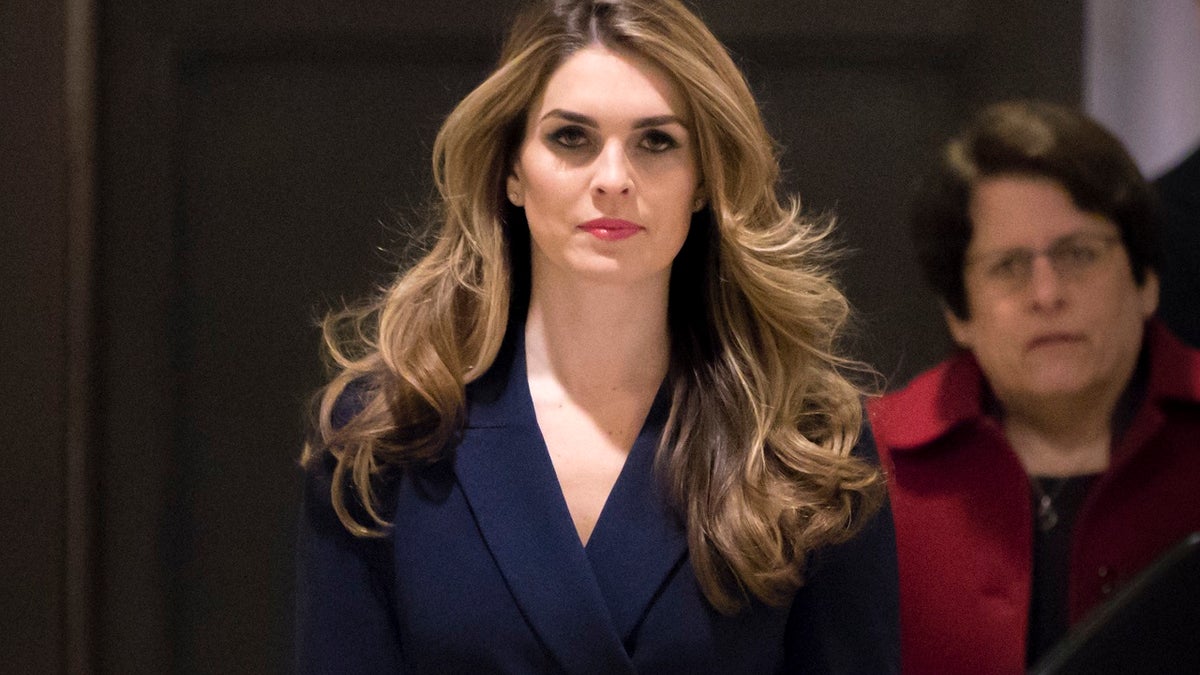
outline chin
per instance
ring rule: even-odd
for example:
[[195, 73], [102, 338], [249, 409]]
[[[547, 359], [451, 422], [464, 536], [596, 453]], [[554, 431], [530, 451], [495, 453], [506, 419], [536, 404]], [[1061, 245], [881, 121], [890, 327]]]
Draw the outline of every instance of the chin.
[[670, 266], [661, 268], [642, 264], [631, 264], [633, 261], [604, 257], [595, 257], [585, 260], [578, 260], [570, 269], [581, 279], [585, 279], [589, 281], [607, 283], [621, 283], [644, 282], [660, 278], [669, 279]]
[[1026, 390], [1029, 395], [1039, 399], [1050, 400], [1060, 397], [1076, 397], [1097, 390], [1099, 382], [1089, 373], [1069, 372], [1055, 372], [1051, 371], [1039, 373], [1032, 381], [1026, 383]]

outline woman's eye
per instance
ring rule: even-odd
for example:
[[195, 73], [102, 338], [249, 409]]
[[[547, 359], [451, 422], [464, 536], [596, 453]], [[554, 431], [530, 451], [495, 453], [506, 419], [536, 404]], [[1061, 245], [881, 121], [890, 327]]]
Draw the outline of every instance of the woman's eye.
[[662, 152], [679, 147], [679, 143], [668, 133], [658, 130], [651, 130], [644, 135], [641, 144], [642, 147], [652, 152]]
[[1018, 253], [1014, 252], [1005, 255], [997, 259], [987, 271], [992, 277], [1001, 278], [1013, 278], [1021, 276], [1023, 272], [1028, 259]]
[[577, 148], [586, 145], [588, 141], [588, 137], [586, 133], [582, 128], [575, 126], [568, 126], [559, 129], [551, 133], [550, 137], [551, 141], [560, 146], [567, 148]]
[[1073, 264], [1080, 265], [1085, 265], [1094, 262], [1099, 258], [1099, 254], [1094, 246], [1090, 246], [1084, 243], [1074, 243], [1066, 247], [1062, 255]]

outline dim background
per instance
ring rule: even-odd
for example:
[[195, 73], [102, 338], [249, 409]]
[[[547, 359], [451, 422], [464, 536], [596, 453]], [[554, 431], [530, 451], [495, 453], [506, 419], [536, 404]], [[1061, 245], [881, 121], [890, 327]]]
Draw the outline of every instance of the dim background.
[[[6, 0], [0, 4], [0, 424], [0, 662], [9, 673], [265, 673], [290, 671], [294, 537], [301, 478], [296, 462], [303, 435], [305, 402], [323, 378], [315, 318], [386, 283], [403, 262], [399, 252], [429, 193], [429, 149], [442, 117], [492, 66], [512, 1], [219, 0]], [[836, 212], [847, 253], [840, 271], [860, 324], [850, 347], [896, 385], [938, 359], [948, 347], [937, 307], [917, 278], [902, 217], [912, 185], [939, 143], [982, 103], [1016, 96], [1083, 102], [1084, 0], [855, 0], [695, 0], [694, 5], [744, 68], [781, 149], [784, 191], [799, 193], [810, 210]]]

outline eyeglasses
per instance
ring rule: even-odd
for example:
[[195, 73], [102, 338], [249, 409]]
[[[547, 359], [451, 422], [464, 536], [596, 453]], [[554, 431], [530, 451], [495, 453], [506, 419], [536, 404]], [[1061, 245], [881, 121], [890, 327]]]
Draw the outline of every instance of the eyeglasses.
[[968, 258], [966, 266], [972, 269], [977, 269], [987, 283], [1012, 291], [1023, 289], [1032, 277], [1034, 262], [1038, 257], [1045, 256], [1060, 279], [1076, 281], [1082, 279], [1096, 266], [1119, 239], [1117, 235], [1081, 233], [1058, 239], [1047, 248], [1039, 251], [1026, 248], [1015, 248]]

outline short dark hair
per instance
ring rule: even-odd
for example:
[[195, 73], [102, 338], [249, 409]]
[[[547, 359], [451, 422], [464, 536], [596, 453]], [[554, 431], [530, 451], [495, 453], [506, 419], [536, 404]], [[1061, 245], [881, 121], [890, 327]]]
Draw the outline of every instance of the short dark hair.
[[946, 143], [933, 169], [918, 188], [910, 210], [909, 222], [920, 268], [927, 283], [954, 314], [963, 319], [969, 318], [963, 279], [964, 258], [974, 230], [968, 212], [974, 188], [981, 179], [1003, 175], [1050, 178], [1063, 186], [1080, 209], [1102, 215], [1117, 225], [1138, 285], [1144, 283], [1147, 270], [1157, 269], [1157, 212], [1151, 188], [1122, 144], [1105, 128], [1081, 112], [1065, 106], [1039, 101], [1012, 101], [990, 105], [979, 112], [959, 134]]

